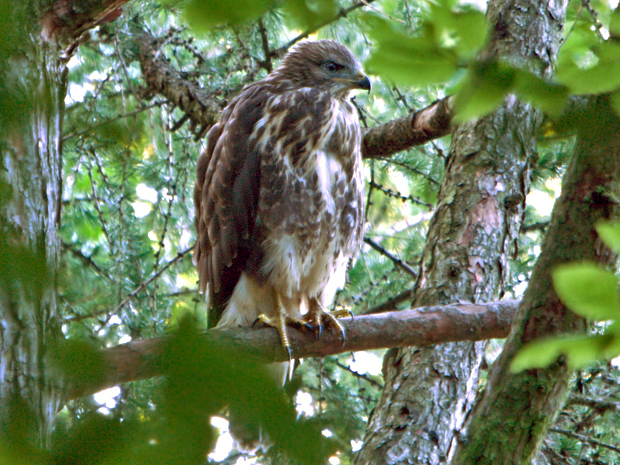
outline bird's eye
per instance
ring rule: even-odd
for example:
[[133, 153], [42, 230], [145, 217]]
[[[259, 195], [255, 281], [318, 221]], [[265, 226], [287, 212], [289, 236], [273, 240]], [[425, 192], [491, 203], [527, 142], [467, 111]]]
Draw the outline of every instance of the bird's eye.
[[331, 61], [327, 61], [323, 64], [323, 68], [327, 70], [329, 72], [337, 72], [345, 68], [346, 67], [342, 65]]

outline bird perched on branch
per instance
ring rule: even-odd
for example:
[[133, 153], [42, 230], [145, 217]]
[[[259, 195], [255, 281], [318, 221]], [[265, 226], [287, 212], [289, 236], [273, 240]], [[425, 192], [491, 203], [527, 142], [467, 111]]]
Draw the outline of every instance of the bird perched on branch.
[[197, 179], [194, 196], [198, 237], [194, 257], [198, 269], [200, 291], [205, 293], [210, 309], [209, 326], [228, 327], [253, 325], [257, 319], [277, 329], [284, 348], [290, 352], [288, 326], [310, 327], [319, 332], [323, 326], [330, 326], [344, 335], [341, 324], [325, 308], [332, 303], [336, 291], [344, 285], [348, 262], [359, 250], [363, 235], [364, 198], [361, 165], [361, 131], [357, 113], [349, 98], [350, 90], [359, 89], [370, 90], [370, 81], [362, 71], [360, 63], [345, 46], [331, 40], [304, 41], [293, 47], [275, 70], [262, 80], [246, 87], [223, 112], [218, 123], [212, 127], [207, 136], [207, 147], [198, 160]]

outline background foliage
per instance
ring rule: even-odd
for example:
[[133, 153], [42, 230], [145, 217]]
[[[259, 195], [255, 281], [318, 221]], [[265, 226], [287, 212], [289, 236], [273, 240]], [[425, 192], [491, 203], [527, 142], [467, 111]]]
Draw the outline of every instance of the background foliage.
[[[618, 19], [605, 1], [572, 1], [555, 84], [543, 82], [529, 75], [528, 64], [473, 61], [484, 37], [484, 14], [468, 3], [448, 0], [433, 2], [398, 0], [374, 2], [327, 1], [243, 2], [193, 1], [156, 3], [148, 0], [128, 3], [120, 19], [94, 29], [70, 60], [63, 141], [62, 262], [59, 283], [63, 321], [62, 330], [69, 343], [55, 352], [66, 375], [82, 377], [96, 361], [95, 349], [169, 333], [178, 334], [170, 356], [185, 363], [171, 367], [171, 377], [126, 384], [112, 397], [93, 396], [72, 401], [60, 412], [52, 453], [31, 449], [30, 440], [32, 421], [17, 402], [15, 421], [4, 430], [17, 432], [2, 445], [11, 463], [121, 463], [318, 463], [349, 464], [364, 435], [365, 424], [383, 385], [377, 369], [381, 354], [347, 354], [302, 363], [284, 397], [253, 365], [247, 354], [225, 357], [209, 348], [192, 345], [192, 336], [206, 325], [206, 311], [198, 295], [190, 251], [194, 240], [192, 195], [195, 162], [204, 143], [174, 106], [145, 87], [140, 66], [137, 38], [146, 33], [160, 40], [160, 50], [175, 68], [219, 101], [229, 101], [242, 86], [265, 76], [291, 44], [303, 37], [332, 38], [346, 45], [365, 62], [373, 82], [372, 93], [355, 96], [363, 125], [370, 126], [394, 119], [457, 91], [461, 119], [491, 111], [509, 91], [538, 104], [548, 113], [558, 114], [569, 94], [609, 91], [620, 85], [617, 44], [606, 40], [602, 33], [618, 27]], [[346, 288], [337, 296], [337, 305], [347, 305], [356, 315], [375, 311], [390, 300], [405, 308], [415, 279], [394, 257], [416, 269], [448, 156], [449, 140], [442, 140], [365, 164], [368, 227], [363, 251], [350, 271]], [[616, 431], [620, 374], [614, 362], [597, 362], [576, 373], [573, 393], [543, 449], [550, 463], [617, 463], [620, 449]], [[520, 297], [527, 283], [572, 144], [571, 128], [548, 125], [539, 142], [539, 156], [518, 253], [511, 264], [507, 297]], [[207, 416], [223, 415], [222, 406], [232, 403], [252, 410], [279, 445], [256, 457], [226, 447], [225, 423], [204, 421]], [[15, 250], [0, 237], [0, 277], [21, 266], [24, 251]], [[19, 115], [19, 92], [0, 92], [0, 123]], [[0, 55], [10, 54], [10, 34], [0, 40]], [[499, 353], [499, 342], [490, 345], [489, 362]]]

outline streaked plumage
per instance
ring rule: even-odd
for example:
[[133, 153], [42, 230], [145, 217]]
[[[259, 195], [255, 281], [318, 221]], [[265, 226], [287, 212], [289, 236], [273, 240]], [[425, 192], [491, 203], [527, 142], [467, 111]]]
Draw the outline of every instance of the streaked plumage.
[[195, 200], [198, 237], [195, 254], [200, 280], [200, 291], [205, 293], [211, 308], [210, 323], [224, 327], [252, 325], [260, 313], [271, 319], [279, 312], [277, 301], [279, 296], [285, 311], [291, 317], [296, 318], [307, 309], [311, 300], [316, 299], [323, 307], [331, 304], [337, 289], [343, 286], [348, 262], [359, 250], [363, 233], [363, 184], [361, 172], [361, 133], [357, 113], [347, 96], [353, 88], [370, 88], [369, 80], [361, 73], [361, 65], [344, 46], [332, 41], [303, 42], [292, 48], [279, 67], [264, 79], [246, 87], [223, 112], [218, 123], [209, 131], [206, 149], [198, 160]]
[[[251, 326], [259, 318], [278, 329], [284, 346], [288, 348], [286, 324], [307, 312], [305, 318], [313, 327], [327, 320], [338, 329], [340, 325], [321, 309], [332, 303], [336, 291], [344, 285], [347, 266], [351, 258], [357, 254], [363, 237], [364, 201], [361, 167], [361, 133], [357, 112], [349, 100], [349, 92], [356, 88], [371, 89], [359, 63], [346, 47], [332, 41], [303, 42], [292, 48], [279, 67], [262, 80], [246, 87], [223, 112], [219, 121], [208, 133], [207, 147], [198, 160], [196, 186], [194, 196], [198, 237], [194, 256], [199, 275], [199, 286], [210, 306], [209, 327]], [[257, 432], [232, 421], [231, 430], [244, 446], [253, 445]], [[279, 374], [283, 378], [287, 369], [279, 363]]]

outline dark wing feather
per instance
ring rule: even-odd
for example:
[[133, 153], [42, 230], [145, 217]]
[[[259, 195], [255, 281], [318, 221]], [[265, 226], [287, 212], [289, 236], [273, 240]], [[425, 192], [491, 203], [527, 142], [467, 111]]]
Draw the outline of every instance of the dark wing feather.
[[209, 131], [206, 148], [199, 158], [197, 166], [197, 182], [194, 194], [196, 225], [198, 235], [195, 252], [195, 259], [199, 275], [199, 290], [204, 293], [208, 287], [210, 307], [209, 327], [214, 326], [220, 318], [225, 305], [238, 281], [251, 252], [256, 249], [251, 243], [256, 217], [260, 183], [260, 155], [255, 151], [250, 137], [257, 122], [261, 117], [264, 105], [270, 94], [258, 83], [245, 89], [222, 114], [218, 123]]

